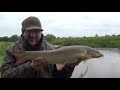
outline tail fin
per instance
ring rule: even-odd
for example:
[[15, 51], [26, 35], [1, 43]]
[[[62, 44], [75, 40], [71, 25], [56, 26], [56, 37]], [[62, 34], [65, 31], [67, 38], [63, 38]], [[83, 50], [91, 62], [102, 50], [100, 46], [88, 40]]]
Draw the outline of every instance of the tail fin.
[[22, 52], [14, 52], [13, 55], [15, 56], [16, 60], [16, 61], [15, 65], [18, 66], [29, 61], [30, 60], [24, 60], [24, 59], [26, 55], [24, 51]]
[[23, 51], [19, 52], [16, 52], [12, 53], [14, 56], [19, 58], [25, 55], [25, 52]]

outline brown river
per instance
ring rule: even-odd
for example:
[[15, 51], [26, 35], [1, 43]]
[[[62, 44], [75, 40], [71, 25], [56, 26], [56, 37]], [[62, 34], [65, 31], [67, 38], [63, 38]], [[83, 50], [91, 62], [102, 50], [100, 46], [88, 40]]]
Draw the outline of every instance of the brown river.
[[82, 62], [77, 66], [75, 68], [71, 77], [72, 78], [80, 78], [80, 75], [83, 73], [85, 73], [83, 77], [84, 78], [120, 78], [120, 49], [114, 48], [115, 49], [111, 48], [103, 48], [101, 49], [96, 49], [99, 51], [104, 55], [104, 57], [95, 59], [91, 59], [86, 62], [87, 63]]

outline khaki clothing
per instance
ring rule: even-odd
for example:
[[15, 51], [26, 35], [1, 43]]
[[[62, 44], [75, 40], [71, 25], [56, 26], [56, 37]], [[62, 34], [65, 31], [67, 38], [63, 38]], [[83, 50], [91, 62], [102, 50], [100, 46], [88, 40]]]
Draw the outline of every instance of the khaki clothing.
[[48, 43], [42, 38], [38, 44], [37, 44], [35, 48], [31, 48], [30, 45], [26, 44], [23, 38], [21, 38], [21, 40], [15, 42], [10, 46], [6, 49], [5, 53], [4, 62], [2, 66], [1, 67], [1, 78], [70, 78], [74, 69], [74, 67], [65, 66], [61, 71], [57, 71], [56, 67], [57, 66], [53, 64], [49, 64], [45, 67], [38, 71], [33, 70], [33, 69], [30, 64], [31, 62], [29, 61], [21, 65], [17, 66], [15, 66], [16, 60], [12, 53], [14, 52], [23, 51], [43, 50], [51, 50], [55, 47], [54, 46]]

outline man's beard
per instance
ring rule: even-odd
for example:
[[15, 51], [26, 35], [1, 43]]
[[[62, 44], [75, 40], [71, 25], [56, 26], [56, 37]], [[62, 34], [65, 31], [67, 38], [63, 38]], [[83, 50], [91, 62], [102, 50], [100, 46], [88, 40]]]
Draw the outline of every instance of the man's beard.
[[32, 46], [36, 45], [38, 41], [37, 40], [33, 41], [31, 40], [26, 41]]
[[23, 39], [23, 43], [24, 41], [23, 45], [25, 48], [25, 49], [29, 51], [30, 50], [38, 50], [38, 49], [40, 46], [43, 40], [43, 33], [39, 41], [33, 41], [29, 39], [30, 40], [27, 40], [21, 35]]

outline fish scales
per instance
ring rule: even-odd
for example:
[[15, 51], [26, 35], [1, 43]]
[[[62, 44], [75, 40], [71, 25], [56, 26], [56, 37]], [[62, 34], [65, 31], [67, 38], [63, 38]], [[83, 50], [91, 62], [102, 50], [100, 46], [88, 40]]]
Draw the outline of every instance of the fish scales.
[[85, 60], [92, 58], [98, 58], [103, 56], [103, 54], [102, 54], [98, 51], [88, 46], [79, 46], [76, 45], [72, 46], [66, 46], [56, 49], [51, 50], [39, 51], [30, 51], [16, 52], [12, 54], [15, 55], [17, 57], [21, 58], [21, 60], [26, 60], [28, 59], [33, 60], [37, 57], [41, 56], [44, 60], [51, 64], [64, 64], [62, 63], [67, 64], [74, 63], [78, 61], [78, 59]]

